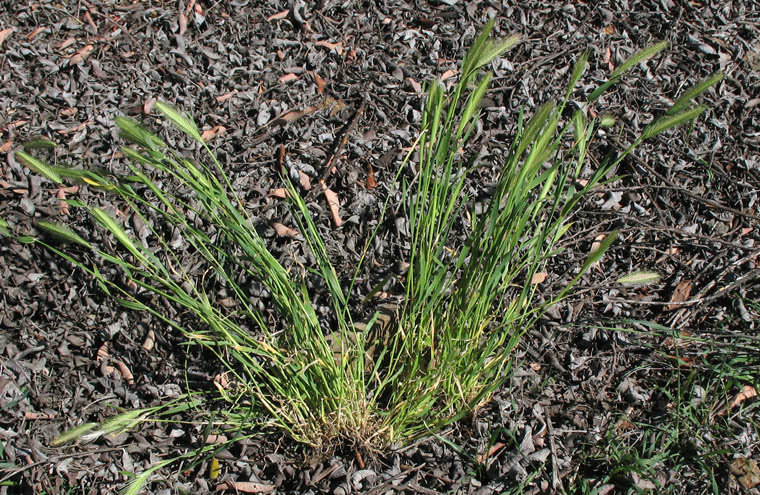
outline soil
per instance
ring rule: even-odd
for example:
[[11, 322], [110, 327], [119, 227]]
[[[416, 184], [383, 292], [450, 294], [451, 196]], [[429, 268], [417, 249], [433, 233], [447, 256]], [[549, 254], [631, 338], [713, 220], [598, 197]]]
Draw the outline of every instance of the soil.
[[[690, 127], [665, 133], [644, 145], [615, 172], [621, 178], [590, 195], [574, 217], [575, 227], [562, 255], [547, 270], [546, 291], [580, 266], [600, 236], [619, 229], [621, 238], [582, 281], [576, 295], [557, 306], [522, 340], [512, 377], [482, 410], [431, 438], [390, 450], [367, 464], [349, 447], [323, 459], [277, 435], [266, 434], [218, 453], [221, 476], [211, 481], [207, 466], [163, 468], [154, 475], [150, 493], [471, 493], [484, 495], [522, 489], [522, 493], [583, 492], [583, 480], [600, 494], [653, 489], [635, 476], [609, 477], [615, 466], [609, 440], [642, 434], [639, 425], [662, 425], [674, 403], [666, 393], [675, 377], [712, 370], [731, 351], [736, 377], [722, 392], [730, 401], [745, 383], [758, 383], [760, 359], [755, 347], [724, 347], [740, 337], [756, 335], [760, 285], [758, 281], [760, 156], [760, 3], [753, 1], [488, 2], [484, 1], [292, 2], [34, 1], [0, 1], [0, 215], [15, 232], [34, 232], [34, 220], [51, 219], [65, 223], [94, 243], [111, 242], [79, 209], [62, 207], [61, 198], [80, 197], [117, 211], [109, 196], [92, 188], [62, 189], [30, 172], [13, 157], [26, 141], [41, 135], [59, 144], [54, 150], [35, 151], [55, 163], [126, 171], [113, 119], [122, 113], [142, 120], [189, 156], [199, 151], [155, 118], [154, 101], [167, 101], [194, 116], [276, 254], [287, 261], [304, 252], [300, 241], [277, 232], [275, 225], [296, 226], [284, 203], [271, 192], [281, 187], [280, 166], [312, 190], [303, 189], [341, 276], [350, 276], [365, 237], [376, 227], [382, 202], [402, 203], [393, 177], [419, 129], [424, 83], [436, 77], [453, 82], [459, 61], [484, 23], [495, 17], [494, 36], [521, 33], [524, 42], [490, 67], [495, 76], [472, 147], [482, 165], [467, 186], [470, 197], [484, 196], [514, 135], [521, 108], [529, 115], [543, 102], [562, 97], [575, 59], [589, 48], [589, 66], [572, 100], [583, 98], [632, 53], [661, 39], [671, 42], [667, 52], [636, 66], [591, 111], [613, 114], [619, 122], [590, 153], [591, 163], [625, 146], [690, 85], [718, 71], [726, 78], [698, 99], [710, 109]], [[119, 410], [149, 406], [177, 396], [189, 384], [210, 387], [213, 368], [202, 363], [203, 356], [155, 318], [119, 307], [86, 275], [46, 248], [0, 238], [0, 403], [1, 493], [117, 493], [132, 473], [197, 446], [204, 429], [191, 423], [151, 423], [126, 434], [70, 447], [52, 447], [52, 438], [84, 422], [104, 420]], [[710, 464], [721, 494], [745, 490], [730, 469], [733, 458], [760, 459], [758, 408], [750, 408], [714, 440], [715, 457], [658, 468], [661, 483], [675, 493], [694, 493], [710, 483], [699, 466]], [[357, 301], [408, 256], [399, 206], [385, 218], [358, 287]], [[636, 270], [657, 271], [662, 280], [643, 287], [620, 286], [615, 280]], [[316, 188], [321, 178], [339, 196], [341, 226]], [[111, 371], [100, 349], [131, 372]], [[142, 347], [150, 334], [155, 345]]]

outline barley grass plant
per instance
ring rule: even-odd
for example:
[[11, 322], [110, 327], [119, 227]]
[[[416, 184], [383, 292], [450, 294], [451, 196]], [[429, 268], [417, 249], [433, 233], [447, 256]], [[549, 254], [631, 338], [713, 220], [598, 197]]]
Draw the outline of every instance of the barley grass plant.
[[[579, 57], [562, 100], [543, 104], [528, 120], [521, 111], [514, 141], [502, 164], [491, 199], [480, 214], [469, 208], [464, 190], [468, 175], [479, 165], [467, 148], [492, 77], [485, 67], [520, 41], [517, 35], [492, 42], [489, 22], [464, 58], [456, 85], [449, 91], [437, 80], [428, 85], [420, 135], [397, 173], [412, 239], [403, 302], [375, 356], [367, 356], [378, 314], [361, 327], [353, 319], [349, 300], [353, 281], [342, 285], [306, 203], [287, 177], [283, 177], [301, 232], [316, 263], [305, 274], [289, 272], [270, 251], [235, 192], [229, 178], [190, 117], [168, 105], [155, 104], [163, 116], [206, 151], [206, 163], [194, 163], [171, 149], [157, 136], [131, 118], [116, 119], [122, 137], [137, 148], [123, 147], [132, 174], [117, 178], [95, 171], [51, 166], [29, 154], [16, 152], [18, 160], [56, 184], [73, 180], [115, 195], [152, 230], [145, 244], [104, 209], [73, 199], [68, 204], [87, 210], [97, 224], [119, 242], [117, 252], [96, 245], [65, 225], [39, 220], [38, 229], [77, 246], [54, 243], [45, 235], [19, 236], [19, 240], [41, 244], [91, 274], [108, 294], [130, 310], [146, 311], [183, 334], [189, 343], [202, 346], [222, 363], [232, 380], [212, 395], [190, 390], [184, 398], [163, 408], [128, 411], [101, 425], [89, 424], [60, 438], [57, 442], [126, 429], [213, 400], [222, 401], [213, 427], [227, 433], [231, 442], [257, 430], [256, 426], [278, 428], [297, 441], [322, 450], [347, 441], [362, 448], [379, 449], [402, 444], [432, 433], [479, 408], [503, 384], [512, 363], [512, 352], [522, 336], [551, 305], [568, 295], [579, 278], [616, 238], [611, 232], [565, 287], [538, 301], [532, 279], [558, 252], [557, 244], [570, 227], [568, 219], [581, 197], [605, 180], [605, 174], [644, 140], [697, 117], [704, 109], [689, 102], [710, 85], [699, 86], [648, 127], [616, 160], [603, 163], [591, 176], [583, 177], [587, 151], [600, 123], [580, 108], [565, 119], [565, 108], [587, 64], [588, 52]], [[172, 234], [206, 262], [208, 276], [223, 284], [238, 302], [233, 315], [206, 292], [205, 281], [190, 276]], [[241, 271], [266, 289], [283, 325], [271, 329], [238, 282]], [[336, 326], [329, 326], [317, 316], [307, 282], [309, 276], [328, 291]], [[662, 42], [635, 54], [587, 99], [594, 103], [623, 73], [666, 47]], [[87, 261], [90, 252], [123, 272], [129, 284], [120, 284], [104, 274], [98, 264]], [[194, 317], [192, 324], [165, 315], [155, 295]], [[135, 494], [151, 474], [142, 473], [127, 490]], [[214, 451], [210, 446], [202, 446], [204, 455]]]

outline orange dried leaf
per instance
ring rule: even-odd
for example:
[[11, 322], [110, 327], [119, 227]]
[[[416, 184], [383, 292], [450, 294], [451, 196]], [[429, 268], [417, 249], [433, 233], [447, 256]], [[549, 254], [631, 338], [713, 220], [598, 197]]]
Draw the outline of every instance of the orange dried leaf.
[[750, 490], [760, 484], [760, 468], [755, 460], [743, 457], [738, 457], [731, 462], [729, 466], [729, 471], [735, 476], [736, 476], [739, 482], [746, 490]]
[[479, 455], [477, 459], [480, 464], [484, 463], [506, 445], [502, 442], [498, 442], [491, 446], [488, 452], [484, 454]]
[[277, 486], [273, 485], [255, 482], [247, 482], [227, 481], [217, 486], [216, 491], [225, 491], [251, 493], [271, 493], [275, 491], [276, 487]]
[[536, 285], [544, 282], [548, 276], [547, 272], [537, 272], [532, 276], [531, 283], [531, 284]]
[[78, 51], [73, 55], [69, 58], [70, 64], [78, 65], [83, 63], [86, 58], [87, 58], [94, 49], [94, 46], [90, 44], [87, 44]]
[[415, 92], [419, 94], [420, 93], [422, 92], [422, 88], [421, 84], [417, 82], [417, 81], [410, 77], [408, 77], [407, 80], [410, 84]]
[[149, 115], [152, 111], [153, 107], [156, 102], [156, 99], [152, 97], [148, 97], [143, 104], [143, 112], [145, 115]]
[[315, 46], [319, 46], [327, 48], [332, 51], [335, 51], [340, 56], [343, 52], [343, 46], [342, 42], [338, 42], [334, 43], [326, 41], [315, 41], [314, 44]]
[[671, 311], [682, 307], [681, 303], [687, 301], [693, 287], [693, 283], [689, 280], [682, 280], [677, 284], [671, 297], [670, 304], [665, 307], [665, 311]]
[[12, 145], [12, 143], [11, 139], [0, 145], [0, 153], [6, 153], [11, 149]]
[[227, 376], [227, 372], [217, 374], [214, 378], [214, 383], [216, 387], [222, 390], [229, 388], [230, 382]]
[[615, 31], [614, 25], [610, 24], [602, 29], [602, 32], [607, 35], [612, 35]]
[[109, 343], [105, 342], [100, 346], [96, 354], [98, 362], [99, 361], [109, 359], [110, 355], [108, 351], [108, 344]]
[[287, 73], [279, 78], [280, 83], [285, 83], [293, 81], [299, 79], [299, 76], [293, 73]]
[[206, 142], [208, 142], [212, 139], [226, 132], [226, 127], [219, 125], [218, 125], [206, 130], [201, 134], [201, 138]]
[[233, 97], [237, 92], [237, 90], [233, 90], [233, 91], [220, 96], [218, 96], [215, 98], [218, 103], [221, 103]]
[[223, 443], [228, 441], [228, 439], [225, 435], [219, 434], [209, 434], [207, 438], [206, 439], [206, 443], [209, 444], [218, 444]]
[[283, 19], [287, 17], [289, 13], [289, 9], [285, 9], [287, 10], [284, 10], [267, 17], [267, 21], [270, 22], [274, 20], [279, 20]]
[[728, 409], [732, 409], [737, 406], [742, 402], [750, 398], [755, 397], [758, 395], [757, 389], [749, 385], [745, 385], [742, 390], [742, 391], [738, 393], [730, 405]]
[[97, 32], [98, 30], [97, 26], [92, 18], [91, 14], [90, 16], [90, 12], [89, 10], [85, 12], [85, 18], [94, 32]]
[[277, 222], [273, 222], [271, 226], [275, 231], [277, 235], [283, 237], [296, 238], [299, 236], [299, 232], [296, 230]]
[[59, 206], [60, 212], [64, 215], [68, 216], [69, 212], [68, 203], [65, 201], [66, 197], [66, 193], [65, 188], [59, 187], [56, 196], [59, 201]]
[[299, 174], [299, 182], [303, 189], [307, 191], [311, 189], [310, 177], [305, 173], [304, 172], [299, 170], [298, 172]]
[[50, 420], [55, 418], [54, 414], [29, 411], [24, 412], [24, 418], [28, 420]]
[[147, 351], [151, 351], [154, 347], [155, 343], [155, 335], [154, 330], [150, 329], [147, 334], [145, 339], [142, 345], [142, 348]]
[[[600, 235], [596, 236], [594, 242], [592, 243], [591, 250], [592, 253], [599, 250], [601, 246], [601, 242], [605, 239], [606, 235], [604, 234], [598, 234]], [[600, 265], [600, 261], [596, 261], [590, 265], [591, 268], [596, 268], [598, 269]]]
[[317, 90], [319, 94], [323, 93], [323, 92], [325, 88], [326, 84], [323, 78], [315, 71], [314, 72], [313, 70], [312, 75], [317, 86]]
[[56, 45], [54, 46], [56, 49], [63, 50], [74, 44], [77, 40], [73, 37], [70, 37], [60, 42]]
[[455, 76], [457, 72], [454, 70], [447, 70], [441, 75], [440, 80], [442, 82], [450, 78]]
[[370, 165], [369, 165], [367, 181], [367, 189], [372, 189], [376, 188], [378, 184], [377, 184], [374, 171], [372, 166]]
[[187, 29], [187, 17], [185, 13], [181, 10], [180, 10], [178, 14], [179, 33], [178, 31], [179, 36], [183, 36]]
[[47, 28], [43, 26], [40, 26], [36, 28], [26, 36], [27, 40], [31, 41], [42, 32], [47, 30]]
[[127, 365], [120, 360], [116, 360], [115, 363], [117, 367], [119, 372], [124, 380], [128, 385], [132, 386], [135, 382], [134, 377]]
[[343, 222], [340, 216], [339, 210], [340, 206], [338, 195], [327, 187], [325, 182], [321, 179], [320, 183], [323, 189], [323, 192], [327, 201], [336, 226], [339, 227], [341, 226]]
[[14, 28], [7, 28], [0, 31], [0, 46], [2, 46], [3, 42], [14, 32]]
[[270, 196], [276, 197], [284, 199], [288, 197], [288, 193], [287, 189], [283, 188], [278, 188], [274, 189], [271, 189], [269, 193]]

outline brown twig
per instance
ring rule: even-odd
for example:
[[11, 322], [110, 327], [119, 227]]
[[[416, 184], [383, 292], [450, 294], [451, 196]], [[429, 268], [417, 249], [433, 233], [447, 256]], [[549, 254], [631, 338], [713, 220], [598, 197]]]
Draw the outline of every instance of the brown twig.
[[329, 158], [327, 162], [321, 178], [321, 180], [326, 180], [335, 166], [350, 136], [364, 112], [366, 104], [366, 100], [363, 100], [359, 107], [355, 112], [351, 119], [345, 127], [343, 132], [336, 145], [335, 150]]

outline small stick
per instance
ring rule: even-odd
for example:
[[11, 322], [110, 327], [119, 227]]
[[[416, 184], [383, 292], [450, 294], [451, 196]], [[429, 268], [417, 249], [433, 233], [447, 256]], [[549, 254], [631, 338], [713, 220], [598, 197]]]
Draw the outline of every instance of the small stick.
[[356, 126], [360, 118], [363, 114], [365, 110], [366, 100], [362, 100], [362, 102], [345, 128], [343, 134], [339, 140], [334, 152], [327, 161], [325, 169], [320, 180], [324, 181], [329, 176], [345, 146], [353, 130]]

